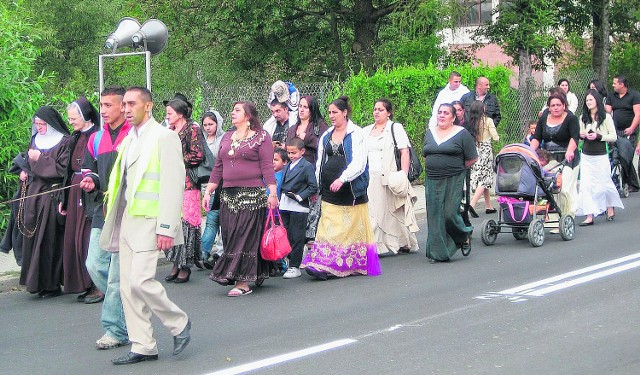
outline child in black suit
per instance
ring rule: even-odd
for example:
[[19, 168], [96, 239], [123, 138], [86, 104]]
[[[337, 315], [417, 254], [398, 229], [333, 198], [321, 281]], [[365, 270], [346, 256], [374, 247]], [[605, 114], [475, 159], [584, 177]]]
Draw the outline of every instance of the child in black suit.
[[289, 256], [289, 267], [283, 277], [285, 279], [300, 277], [301, 273], [299, 269], [301, 263], [306, 235], [306, 228], [309, 209], [309, 197], [316, 193], [318, 189], [315, 173], [315, 167], [303, 157], [305, 150], [304, 142], [299, 138], [292, 138], [285, 143], [290, 163], [285, 167], [281, 186], [280, 209], [281, 217], [284, 225], [287, 230], [288, 237], [292, 250]]

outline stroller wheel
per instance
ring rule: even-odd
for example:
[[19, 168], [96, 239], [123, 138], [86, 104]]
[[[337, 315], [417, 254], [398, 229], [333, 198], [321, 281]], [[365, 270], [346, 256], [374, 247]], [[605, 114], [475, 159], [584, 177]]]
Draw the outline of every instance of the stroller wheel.
[[622, 189], [620, 189], [619, 194], [621, 198], [628, 198], [629, 194], [629, 188], [628, 184], [624, 183]]
[[535, 247], [541, 247], [544, 242], [545, 233], [544, 230], [544, 224], [542, 219], [534, 219], [530, 224], [528, 230], [528, 238], [531, 245]]
[[512, 233], [514, 238], [517, 240], [522, 240], [526, 239], [528, 235], [527, 230], [527, 228], [514, 228]]
[[564, 241], [568, 241], [572, 240], [575, 232], [575, 224], [574, 219], [571, 215], [565, 214], [560, 218], [559, 225], [559, 230], [561, 237]]
[[481, 240], [485, 245], [489, 246], [494, 244], [498, 233], [500, 232], [500, 228], [497, 224], [494, 219], [488, 219], [483, 222], [481, 230]]

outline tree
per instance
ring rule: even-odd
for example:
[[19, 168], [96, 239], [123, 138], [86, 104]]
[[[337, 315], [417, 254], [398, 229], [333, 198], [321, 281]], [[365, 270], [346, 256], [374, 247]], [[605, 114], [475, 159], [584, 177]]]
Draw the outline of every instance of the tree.
[[531, 78], [532, 70], [545, 70], [548, 65], [556, 60], [560, 53], [560, 26], [561, 16], [560, 9], [562, 2], [558, 0], [502, 0], [492, 12], [497, 18], [495, 22], [480, 26], [473, 36], [478, 44], [486, 40], [501, 46], [505, 54], [512, 58], [512, 63], [518, 66], [520, 116], [520, 125], [524, 128], [532, 114], [526, 113], [524, 109], [531, 108]]
[[380, 31], [390, 25], [390, 16], [418, 3], [435, 3], [436, 0], [409, 1], [405, 0], [354, 0], [350, 1], [336, 0], [303, 0], [295, 2], [282, 0], [227, 1], [223, 0], [206, 1], [198, 0], [186, 0], [182, 2], [180, 11], [176, 11], [174, 0], [143, 0], [142, 7], [165, 22], [172, 32], [181, 34], [181, 45], [174, 50], [181, 58], [198, 51], [211, 51], [231, 62], [230, 68], [242, 72], [260, 72], [259, 78], [300, 77], [333, 77], [363, 67], [370, 71], [377, 67], [376, 50], [382, 43], [379, 38]]
[[[31, 125], [31, 118], [42, 100], [42, 87], [50, 77], [38, 73], [34, 68], [35, 62], [40, 52], [35, 43], [40, 37], [37, 33], [33, 33], [32, 25], [19, 9], [20, 1], [10, 5], [0, 4], [0, 168], [2, 179], [0, 186], [0, 201], [4, 201], [12, 196], [17, 185], [17, 176], [7, 173], [13, 159], [18, 153], [26, 150], [29, 141]], [[6, 224], [7, 207], [3, 206], [0, 209], [0, 228], [4, 228]]]
[[609, 41], [610, 37], [609, 8], [610, 0], [591, 0], [591, 11], [593, 26], [593, 34], [592, 67], [600, 79], [607, 80], [608, 76], [608, 72], [610, 49], [610, 45]]

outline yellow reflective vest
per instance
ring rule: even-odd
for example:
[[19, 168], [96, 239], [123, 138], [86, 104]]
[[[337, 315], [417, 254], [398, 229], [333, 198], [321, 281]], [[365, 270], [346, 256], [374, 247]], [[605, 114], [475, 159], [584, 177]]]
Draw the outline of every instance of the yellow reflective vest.
[[[154, 146], [150, 153], [146, 153], [142, 154], [139, 160], [140, 164], [137, 168], [142, 168], [143, 172], [141, 178], [134, 180], [138, 185], [127, 187], [127, 189], [135, 189], [130, 203], [128, 201], [128, 213], [133, 216], [137, 216], [158, 217], [159, 213], [160, 179], [160, 162], [158, 152], [158, 142], [153, 142]], [[123, 161], [123, 155], [128, 154], [128, 147], [124, 147], [119, 151], [110, 175], [107, 193], [107, 213], [112, 209], [117, 198], [116, 193], [124, 194], [124, 191], [117, 191], [121, 184], [121, 164]]]

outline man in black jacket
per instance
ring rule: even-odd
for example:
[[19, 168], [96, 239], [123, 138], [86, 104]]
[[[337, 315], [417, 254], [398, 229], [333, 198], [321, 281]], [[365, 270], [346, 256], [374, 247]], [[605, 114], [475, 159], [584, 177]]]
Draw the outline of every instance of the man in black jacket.
[[482, 76], [477, 78], [475, 86], [475, 90], [464, 95], [461, 99], [466, 113], [469, 113], [471, 105], [476, 99], [484, 102], [486, 115], [492, 119], [496, 127], [498, 127], [501, 117], [500, 109], [497, 97], [489, 92], [490, 86], [489, 80], [486, 77]]

